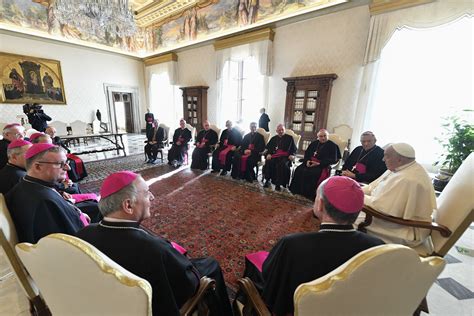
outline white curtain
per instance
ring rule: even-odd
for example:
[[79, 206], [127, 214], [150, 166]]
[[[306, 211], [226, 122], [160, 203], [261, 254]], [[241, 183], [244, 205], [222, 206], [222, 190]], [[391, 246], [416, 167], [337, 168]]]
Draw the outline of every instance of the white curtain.
[[254, 57], [258, 65], [261, 74], [265, 76], [271, 76], [273, 69], [273, 42], [270, 40], [262, 40], [220, 50], [216, 51], [216, 81], [221, 78], [225, 62], [232, 60], [241, 60], [250, 57]]
[[179, 118], [182, 117], [182, 99], [181, 99], [176, 85], [178, 80], [178, 73], [177, 62], [171, 60], [170, 62], [162, 63], [146, 67], [145, 72], [148, 96], [148, 107], [150, 110], [160, 122], [165, 124], [170, 127], [174, 127], [178, 125]]
[[372, 16], [371, 18], [366, 50], [364, 61], [365, 66], [358, 98], [357, 109], [353, 129], [353, 140], [358, 140], [360, 135], [367, 126], [366, 122], [370, 119], [370, 114], [374, 104], [372, 104], [375, 81], [377, 77], [378, 61], [382, 50], [395, 32], [403, 28], [427, 28], [442, 25], [460, 18], [465, 15], [469, 16], [473, 16], [473, 4], [472, 0], [440, 0], [432, 3]]
[[[262, 40], [216, 51], [216, 74], [217, 96], [217, 105], [216, 114], [217, 124], [223, 124], [228, 119], [229, 109], [224, 96], [224, 92], [228, 86], [229, 81], [233, 79], [229, 77], [229, 72], [224, 73], [224, 67], [232, 61], [241, 61], [250, 58], [256, 63], [261, 75], [266, 77], [271, 75], [273, 70], [273, 42], [270, 40]], [[261, 100], [265, 103], [268, 99], [268, 88], [265, 84], [268, 80], [264, 79], [264, 85], [260, 91], [262, 95]], [[255, 106], [259, 108], [263, 107], [267, 107], [266, 104], [256, 104]]]

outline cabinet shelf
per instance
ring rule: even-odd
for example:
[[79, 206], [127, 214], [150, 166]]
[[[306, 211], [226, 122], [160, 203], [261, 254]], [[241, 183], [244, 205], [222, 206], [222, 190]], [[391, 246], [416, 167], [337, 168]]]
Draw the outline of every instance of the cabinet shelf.
[[194, 86], [192, 87], [184, 87], [180, 88], [183, 93], [183, 117], [187, 119], [187, 123], [193, 126], [198, 130], [202, 128], [202, 124], [207, 118], [207, 94], [208, 86]]
[[331, 90], [333, 82], [338, 76], [335, 74], [326, 74], [320, 75], [299, 77], [283, 78], [287, 83], [287, 93], [285, 107], [285, 124], [287, 128], [291, 129], [296, 133], [301, 135], [302, 139], [298, 145], [298, 154], [303, 154], [309, 143], [316, 138], [314, 132], [327, 126], [327, 120], [330, 101]]

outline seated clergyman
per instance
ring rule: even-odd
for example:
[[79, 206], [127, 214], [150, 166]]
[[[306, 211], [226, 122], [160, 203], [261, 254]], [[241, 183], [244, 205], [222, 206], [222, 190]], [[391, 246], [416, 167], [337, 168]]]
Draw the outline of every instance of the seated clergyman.
[[316, 195], [316, 191], [319, 184], [330, 176], [330, 165], [336, 163], [341, 157], [340, 151], [337, 145], [328, 138], [330, 133], [325, 129], [321, 129], [317, 134], [317, 139], [310, 144], [306, 150], [304, 156], [303, 163], [296, 168], [290, 187], [291, 193], [303, 195], [313, 201]]
[[165, 135], [164, 129], [159, 126], [159, 120], [154, 120], [151, 128], [147, 130], [146, 135], [147, 139], [146, 144], [144, 148], [145, 153], [147, 157], [147, 163], [155, 163], [157, 158], [158, 150], [164, 147], [163, 142]]
[[281, 316], [292, 314], [294, 309], [293, 300], [293, 295], [296, 289], [300, 284], [314, 280], [334, 270], [360, 252], [372, 247], [383, 244], [383, 241], [375, 237], [355, 230], [353, 224], [363, 206], [364, 195], [359, 183], [347, 177], [332, 177], [322, 182], [318, 189], [313, 210], [314, 215], [322, 221], [318, 232], [298, 233], [288, 235], [281, 238], [268, 255], [263, 252], [246, 256], [246, 269], [243, 275], [250, 277], [262, 291], [262, 297], [266, 304], [274, 315]]
[[173, 143], [172, 147], [168, 150], [168, 164], [173, 165], [171, 166], [177, 167], [182, 165], [187, 154], [188, 148], [188, 143], [192, 137], [191, 132], [186, 126], [186, 121], [182, 118], [179, 123], [180, 127], [175, 130], [173, 137]]
[[252, 181], [256, 178], [255, 174], [254, 169], [258, 162], [261, 158], [261, 154], [265, 147], [265, 142], [263, 136], [257, 132], [257, 125], [255, 121], [250, 124], [250, 133], [244, 136], [244, 137], [239, 150], [235, 154], [233, 159], [232, 174], [231, 174], [234, 179], [244, 179], [249, 182], [254, 182]]
[[[388, 170], [378, 178], [363, 189], [365, 194], [365, 204], [379, 211], [395, 217], [412, 220], [431, 222], [431, 215], [436, 206], [436, 199], [432, 181], [424, 168], [415, 161], [415, 150], [407, 143], [395, 143], [388, 146], [384, 152], [384, 160]], [[388, 243], [398, 243], [410, 246], [416, 246], [422, 243], [428, 238], [430, 231], [426, 229], [404, 226], [384, 221], [380, 219], [374, 218], [371, 225], [367, 227], [367, 232], [376, 236]]]
[[270, 187], [270, 180], [275, 186], [275, 190], [280, 191], [282, 186], [285, 187], [288, 185], [290, 178], [290, 167], [297, 149], [293, 137], [285, 133], [285, 127], [281, 124], [277, 124], [276, 131], [277, 135], [272, 137], [266, 146], [267, 151], [265, 164], [263, 170], [265, 181], [264, 187]]
[[203, 170], [207, 169], [209, 156], [208, 155], [211, 151], [211, 147], [217, 143], [218, 139], [218, 135], [214, 130], [210, 128], [210, 124], [207, 120], [203, 122], [203, 128], [198, 134], [196, 138], [195, 148], [192, 155], [192, 160], [191, 169], [199, 169]]
[[32, 145], [31, 143], [22, 139], [18, 139], [11, 142], [8, 146], [7, 150], [8, 162], [4, 167], [0, 169], [0, 193], [4, 194], [4, 195], [10, 191], [26, 174], [26, 162], [24, 156], [26, 152]]
[[150, 207], [154, 197], [143, 178], [139, 175], [129, 171], [121, 171], [108, 176], [104, 181], [100, 191], [102, 197], [99, 206], [104, 218], [100, 223], [91, 225], [77, 233], [78, 238], [86, 240], [124, 268], [150, 282], [153, 292], [152, 303], [153, 315], [179, 315], [179, 309], [197, 290], [201, 276], [205, 275], [216, 280], [216, 289], [209, 298], [211, 315], [232, 315], [224, 281], [219, 264], [212, 257], [189, 259], [173, 247], [170, 242], [158, 236], [151, 234], [140, 228], [140, 223], [151, 216]]
[[365, 131], [360, 138], [361, 146], [356, 147], [345, 162], [342, 169], [342, 175], [347, 176], [359, 182], [369, 183], [376, 179], [385, 172], [387, 168], [383, 160], [384, 150], [380, 147], [376, 145], [376, 137], [371, 131]]
[[13, 124], [8, 124], [3, 127], [3, 131], [2, 133], [3, 139], [0, 140], [0, 169], [4, 167], [8, 161], [7, 154], [7, 148], [9, 144], [13, 141], [17, 139], [24, 139], [24, 127], [17, 123], [11, 123]]
[[66, 177], [66, 172], [70, 168], [67, 162], [65, 151], [61, 148], [52, 144], [35, 144], [28, 149], [25, 154], [27, 174], [6, 194], [6, 202], [16, 228], [20, 242], [37, 243], [39, 239], [52, 233], [62, 233], [74, 235], [80, 229], [87, 225], [90, 220], [81, 210], [65, 199], [55, 190], [56, 183], [63, 181]]
[[231, 170], [232, 162], [235, 152], [240, 145], [242, 141], [242, 136], [240, 132], [235, 128], [234, 129], [231, 120], [226, 120], [226, 128], [221, 134], [219, 141], [216, 145], [216, 149], [213, 153], [212, 166], [212, 173], [221, 171], [220, 175], [225, 175]]

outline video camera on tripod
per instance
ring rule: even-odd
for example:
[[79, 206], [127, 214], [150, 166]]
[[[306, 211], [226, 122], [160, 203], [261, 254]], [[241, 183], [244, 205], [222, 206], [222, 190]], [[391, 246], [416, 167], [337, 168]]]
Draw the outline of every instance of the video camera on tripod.
[[39, 103], [30, 104], [26, 103], [28, 104], [23, 105], [23, 111], [26, 115], [31, 114], [44, 113], [44, 110], [42, 109], [42, 105], [38, 104]]

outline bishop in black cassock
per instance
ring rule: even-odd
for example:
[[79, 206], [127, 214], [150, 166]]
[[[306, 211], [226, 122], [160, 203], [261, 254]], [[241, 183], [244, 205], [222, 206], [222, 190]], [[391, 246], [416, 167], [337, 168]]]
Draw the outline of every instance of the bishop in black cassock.
[[164, 239], [152, 235], [140, 228], [139, 222], [111, 222], [103, 220], [98, 224], [93, 224], [78, 232], [77, 236], [93, 245], [113, 260], [129, 271], [149, 281], [153, 292], [152, 305], [153, 315], [179, 315], [179, 309], [195, 292], [199, 284], [199, 273], [188, 259], [172, 247], [170, 243]]
[[[189, 259], [174, 248], [170, 242], [158, 236], [152, 234], [140, 228], [140, 222], [150, 216], [150, 208], [151, 202], [154, 198], [143, 178], [129, 171], [123, 171], [112, 174], [105, 179], [100, 191], [102, 198], [100, 207], [105, 219], [98, 224], [94, 224], [85, 228], [76, 235], [80, 238], [86, 240], [123, 267], [133, 273], [145, 279], [151, 284], [153, 293], [152, 302], [153, 315], [179, 315], [179, 310], [186, 301], [193, 296], [199, 285], [200, 277], [205, 275], [216, 280], [216, 289], [208, 298], [211, 311], [211, 315], [220, 316], [232, 315], [230, 306], [222, 273], [218, 263], [212, 258]], [[117, 192], [121, 193], [122, 201], [114, 202]], [[128, 206], [125, 201], [133, 198], [135, 202]]]
[[219, 142], [218, 147], [213, 153], [212, 166], [212, 172], [217, 172], [222, 169], [221, 175], [225, 175], [229, 171], [231, 170], [232, 162], [235, 152], [236, 151], [232, 149], [239, 147], [242, 141], [242, 135], [236, 128], [232, 128], [232, 122], [228, 120], [226, 123], [226, 128], [221, 134]]
[[238, 179], [245, 179], [249, 182], [251, 182], [256, 178], [255, 175], [254, 169], [258, 162], [261, 158], [261, 154], [265, 148], [265, 142], [263, 136], [256, 131], [257, 127], [256, 123], [251, 123], [250, 128], [251, 132], [244, 136], [244, 137], [239, 150], [235, 154], [233, 159], [232, 170], [231, 174], [233, 178]]
[[13, 164], [7, 163], [0, 171], [0, 193], [5, 195], [7, 193], [26, 175], [26, 170], [19, 166]]
[[8, 161], [7, 152], [8, 145], [13, 141], [17, 139], [23, 139], [23, 134], [24, 128], [20, 124], [16, 123], [11, 123], [13, 124], [8, 124], [3, 127], [3, 139], [0, 140], [0, 170], [6, 165]]
[[173, 137], [173, 143], [172, 147], [168, 150], [168, 164], [172, 165], [177, 166], [181, 165], [184, 161], [185, 156], [188, 150], [188, 142], [192, 139], [191, 131], [186, 128], [186, 121], [182, 119], [180, 121], [180, 127], [175, 130]]
[[65, 179], [69, 167], [66, 163], [66, 154], [62, 149], [52, 144], [35, 144], [28, 149], [25, 155], [27, 163], [27, 175], [6, 194], [6, 202], [16, 228], [20, 242], [36, 243], [41, 238], [52, 233], [63, 233], [73, 235], [87, 224], [86, 219], [81, 211], [71, 203], [63, 198], [54, 188], [56, 183]]
[[352, 178], [359, 182], [370, 183], [382, 175], [387, 169], [384, 160], [383, 162], [384, 150], [375, 144], [376, 140], [375, 136], [372, 132], [368, 131], [361, 135], [361, 146], [356, 147], [345, 162], [342, 169], [342, 175], [344, 175]]
[[316, 194], [316, 190], [319, 184], [330, 175], [330, 165], [336, 163], [341, 157], [340, 151], [337, 145], [328, 139], [328, 134], [326, 130], [322, 130], [318, 132], [318, 140], [312, 142], [308, 147], [305, 152], [303, 163], [296, 168], [290, 187], [290, 191], [294, 194], [300, 194], [314, 201]]
[[210, 123], [206, 119], [203, 123], [204, 129], [199, 132], [196, 138], [195, 148], [192, 155], [192, 160], [191, 169], [197, 169], [206, 170], [208, 165], [208, 155], [211, 150], [211, 146], [213, 146], [217, 143], [218, 139], [218, 135], [214, 130], [210, 128]]
[[7, 163], [8, 159], [7, 154], [7, 148], [10, 143], [10, 142], [8, 139], [4, 138], [0, 140], [0, 169], [4, 167]]
[[279, 124], [276, 129], [277, 135], [271, 138], [267, 145], [266, 144], [267, 154], [266, 161], [263, 170], [263, 174], [266, 180], [265, 187], [270, 187], [269, 179], [276, 186], [275, 189], [280, 191], [280, 186], [284, 186], [288, 185], [290, 178], [290, 169], [292, 161], [288, 159], [295, 154], [297, 149], [293, 137], [285, 133], [285, 129], [283, 125]]
[[372, 247], [384, 244], [380, 239], [355, 230], [353, 224], [363, 206], [364, 194], [358, 183], [347, 177], [331, 177], [322, 183], [312, 212], [322, 221], [318, 232], [298, 233], [285, 236], [275, 245], [264, 262], [261, 277], [254, 277], [259, 273], [255, 266], [248, 264], [245, 274], [252, 278], [257, 282], [264, 281], [256, 286], [263, 289], [262, 296], [266, 304], [274, 315], [281, 316], [292, 314], [294, 310], [293, 297], [295, 290], [300, 284], [312, 281], [334, 270], [360, 252]]

